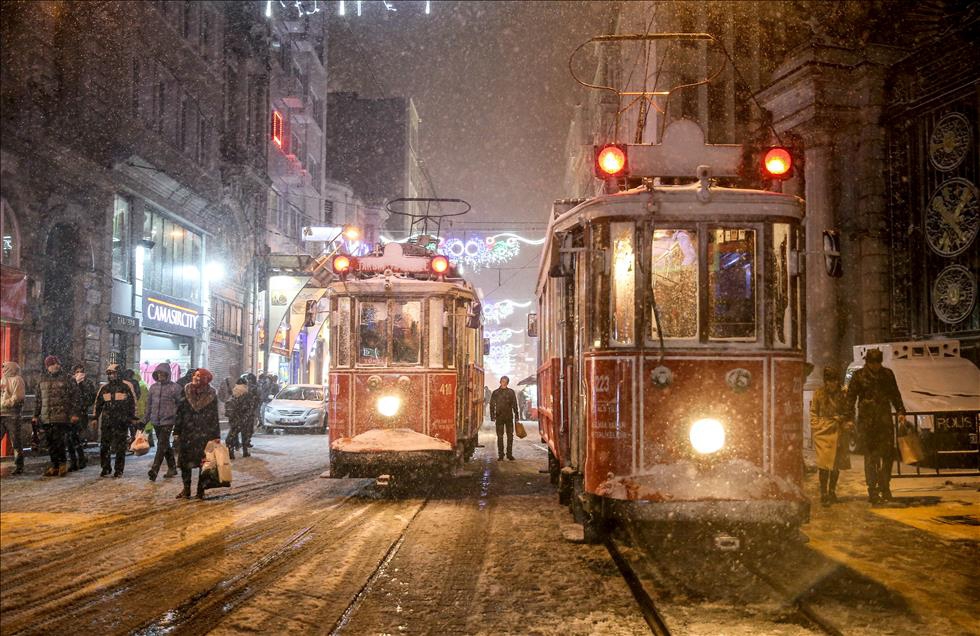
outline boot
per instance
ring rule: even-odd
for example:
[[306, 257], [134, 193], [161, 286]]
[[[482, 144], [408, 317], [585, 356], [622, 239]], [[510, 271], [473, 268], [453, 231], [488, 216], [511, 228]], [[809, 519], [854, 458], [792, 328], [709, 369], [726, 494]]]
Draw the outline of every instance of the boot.
[[204, 500], [205, 498], [205, 491], [203, 487], [202, 487], [199, 482], [196, 497], [200, 500]]
[[63, 477], [67, 475], [69, 468], [67, 464], [60, 464], [58, 468], [57, 474], [59, 477]]
[[250, 457], [249, 446], [245, 446], [242, 450], [242, 457], [245, 458]]
[[12, 474], [17, 475], [23, 473], [23, 469], [24, 461], [23, 455], [21, 453], [17, 453], [15, 457], [15, 469]]
[[157, 477], [157, 472], [151, 469], [147, 472], [148, 476], [148, 477], [151, 482], [155, 482], [155, 481]]
[[168, 479], [177, 476], [177, 471], [173, 468], [169, 468], [167, 472], [164, 474], [164, 478]]
[[84, 452], [84, 448], [79, 450], [77, 465], [78, 463], [78, 470], [81, 470], [87, 467], [87, 460]]
[[111, 473], [111, 468], [107, 468], [103, 467], [102, 471], [101, 469], [100, 477], [106, 477], [110, 475]]
[[43, 475], [43, 476], [48, 477], [53, 477], [58, 475], [58, 467], [56, 466], [52, 466], [47, 469]]
[[75, 460], [69, 464], [68, 469], [69, 472], [74, 472], [78, 470], [79, 468], [78, 464]]
[[235, 458], [235, 454], [234, 447], [229, 447], [229, 459], [234, 460]]
[[186, 499], [190, 498], [190, 488], [189, 484], [185, 484], [182, 490], [175, 498], [178, 499]]

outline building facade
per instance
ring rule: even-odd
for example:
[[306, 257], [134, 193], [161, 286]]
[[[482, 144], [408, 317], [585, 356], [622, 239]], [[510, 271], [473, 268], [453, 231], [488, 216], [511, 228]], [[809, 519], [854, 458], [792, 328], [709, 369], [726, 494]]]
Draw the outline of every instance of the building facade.
[[254, 242], [247, 222], [264, 193], [255, 144], [233, 142], [236, 97], [226, 94], [226, 74], [233, 68], [261, 69], [262, 39], [235, 53], [226, 45], [263, 23], [232, 3], [206, 2], [83, 3], [79, 2], [3, 2], [2, 105], [2, 164], [4, 304], [3, 320], [4, 356], [22, 363], [30, 379], [48, 353], [59, 355], [65, 365], [80, 363], [99, 378], [106, 362], [117, 362], [148, 375], [157, 363], [169, 363], [176, 374], [198, 366], [213, 366], [217, 377], [240, 372], [245, 364], [247, 285], [240, 282], [249, 261], [242, 247]]

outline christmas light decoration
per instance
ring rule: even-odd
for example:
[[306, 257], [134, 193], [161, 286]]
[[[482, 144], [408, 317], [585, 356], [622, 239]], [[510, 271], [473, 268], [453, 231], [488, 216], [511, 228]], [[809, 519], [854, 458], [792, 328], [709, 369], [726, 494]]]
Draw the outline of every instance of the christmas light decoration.
[[292, 12], [294, 9], [297, 13], [297, 17], [302, 17], [312, 15], [318, 13], [321, 9], [320, 4], [320, 0], [267, 0], [266, 4], [265, 17], [270, 18], [272, 17], [273, 2], [277, 2], [279, 6]]
[[505, 342], [515, 335], [523, 333], [523, 330], [515, 330], [508, 328], [504, 328], [496, 331], [485, 331], [484, 336], [489, 339], [491, 345], [497, 344]]
[[513, 314], [515, 308], [525, 308], [530, 306], [531, 302], [520, 303], [509, 299], [506, 299], [497, 303], [493, 303], [485, 304], [482, 309], [485, 322], [489, 323], [498, 324], [504, 319]]
[[[454, 238], [439, 238], [435, 251], [448, 257], [455, 266], [468, 265], [475, 273], [481, 269], [503, 264], [517, 257], [520, 253], [522, 244], [535, 246], [544, 244], [545, 239], [529, 239], [514, 233], [502, 233], [482, 237], [474, 237], [466, 239]], [[384, 242], [397, 242], [401, 243], [418, 240], [419, 236], [416, 235], [395, 241], [387, 237], [381, 237]]]

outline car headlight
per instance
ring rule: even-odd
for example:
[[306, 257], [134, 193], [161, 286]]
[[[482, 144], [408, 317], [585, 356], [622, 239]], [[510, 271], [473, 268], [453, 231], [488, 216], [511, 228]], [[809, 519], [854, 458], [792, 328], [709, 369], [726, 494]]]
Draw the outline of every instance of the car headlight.
[[392, 417], [400, 410], [401, 402], [400, 396], [388, 395], [379, 398], [377, 402], [377, 409], [380, 414], [386, 417]]
[[311, 409], [307, 412], [305, 420], [308, 424], [316, 422], [321, 416], [321, 412], [316, 409]]
[[725, 430], [722, 424], [719, 420], [710, 418], [705, 418], [695, 421], [691, 427], [689, 434], [690, 440], [693, 447], [698, 453], [705, 454], [710, 454], [718, 451], [725, 445]]

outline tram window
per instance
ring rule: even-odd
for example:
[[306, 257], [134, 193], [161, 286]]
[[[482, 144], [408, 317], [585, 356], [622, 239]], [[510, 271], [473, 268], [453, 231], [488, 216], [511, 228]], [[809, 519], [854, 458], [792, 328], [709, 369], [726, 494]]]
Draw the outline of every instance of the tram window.
[[392, 325], [392, 358], [393, 364], [416, 365], [420, 364], [421, 348], [421, 301], [408, 301], [406, 302], [393, 302], [392, 311], [393, 318]]
[[[654, 230], [651, 257], [651, 284], [659, 318], [659, 325], [664, 338], [697, 338], [698, 331], [698, 243], [696, 230], [668, 230]], [[659, 339], [658, 323], [652, 313], [651, 306], [650, 322], [652, 339]]]
[[767, 294], [769, 301], [770, 326], [773, 346], [777, 348], [788, 348], [792, 346], [793, 337], [793, 305], [791, 301], [791, 282], [789, 274], [790, 228], [789, 224], [775, 223], [772, 227], [772, 242], [769, 255]]
[[443, 342], [447, 345], [443, 347], [443, 359], [444, 367], [449, 368], [455, 368], [455, 362], [454, 355], [455, 347], [453, 346], [455, 342], [455, 327], [457, 319], [457, 312], [461, 311], [463, 306], [449, 299], [446, 304], [449, 316], [443, 329]]
[[611, 237], [612, 253], [611, 272], [612, 276], [611, 285], [610, 307], [612, 320], [610, 337], [617, 344], [628, 345], [633, 343], [635, 316], [635, 270], [634, 223], [611, 223]]
[[756, 252], [755, 231], [750, 229], [736, 228], [732, 229], [711, 229], [708, 234], [707, 258], [709, 291], [708, 296], [708, 335], [711, 340], [756, 340], [756, 308], [755, 275]]
[[334, 331], [332, 340], [335, 344], [334, 358], [336, 367], [349, 367], [351, 360], [351, 299], [348, 297], [341, 297], [337, 299], [337, 311], [336, 324], [330, 328]]
[[387, 337], [386, 328], [388, 317], [386, 303], [382, 301], [369, 302], [361, 301], [358, 305], [359, 318], [358, 323], [358, 353], [357, 360], [359, 365], [384, 365], [387, 351]]
[[429, 298], [429, 367], [439, 368], [443, 367], [444, 362], [443, 355], [443, 339], [444, 321], [448, 318], [444, 312], [443, 298]]
[[[597, 223], [591, 226], [591, 261], [589, 269], [594, 273], [590, 282], [589, 295], [590, 301], [594, 302], [592, 313], [593, 318], [591, 322], [592, 330], [591, 338], [594, 349], [607, 345], [610, 321], [606, 318], [608, 310], [609, 288], [609, 277], [607, 267], [608, 237], [609, 224]], [[555, 316], [549, 315], [549, 322], [555, 327]]]

